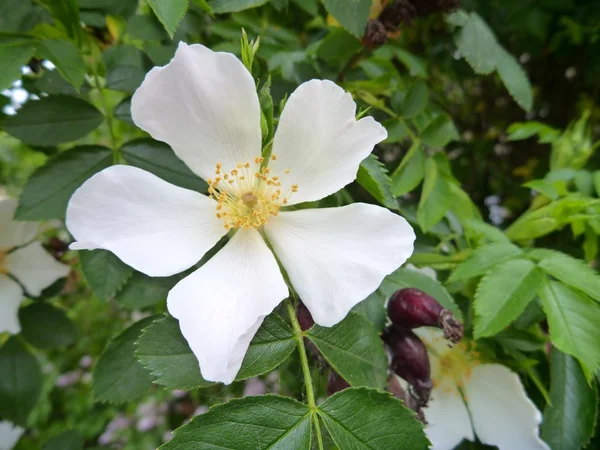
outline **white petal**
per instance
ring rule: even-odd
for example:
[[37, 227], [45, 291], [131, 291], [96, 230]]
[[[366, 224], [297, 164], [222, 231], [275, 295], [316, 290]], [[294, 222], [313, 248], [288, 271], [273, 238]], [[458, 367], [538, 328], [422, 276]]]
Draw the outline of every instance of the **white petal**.
[[462, 351], [462, 350], [454, 348], [444, 336], [444, 332], [438, 328], [430, 327], [421, 327], [413, 330], [425, 344], [429, 352], [438, 357], [441, 357], [450, 351]]
[[465, 395], [477, 437], [483, 443], [496, 446], [501, 450], [549, 450], [549, 446], [539, 438], [539, 425], [542, 419], [541, 413], [527, 396], [523, 386], [517, 374], [511, 371], [505, 366], [497, 364], [483, 364], [473, 368], [471, 376], [465, 380]]
[[[277, 158], [269, 164], [273, 172], [281, 177], [284, 192], [293, 184], [298, 184], [298, 191], [292, 195], [289, 204], [293, 204], [320, 199], [337, 191], [353, 181], [356, 177], [360, 162], [370, 154], [376, 144], [388, 137], [385, 128], [369, 116], [356, 121], [356, 105], [351, 95], [331, 81], [321, 80], [311, 80], [299, 86], [289, 99], [281, 116], [274, 140], [273, 151]], [[291, 170], [288, 174], [283, 174], [286, 168]]]
[[15, 445], [23, 434], [25, 430], [22, 428], [7, 421], [0, 421], [0, 450], [12, 450]]
[[[23, 293], [19, 284], [7, 276], [0, 274], [0, 335], [4, 332], [8, 332], [12, 334], [18, 334], [21, 330], [18, 315], [19, 307], [23, 298]], [[0, 444], [2, 441], [2, 433], [0, 429]], [[3, 425], [0, 421], [0, 427]]]
[[199, 44], [191, 45], [180, 43], [173, 59], [167, 66], [153, 68], [133, 97], [131, 111], [134, 122], [158, 140], [168, 143], [179, 157], [197, 174], [205, 179], [214, 177], [215, 165], [221, 161], [225, 170], [234, 169], [237, 163], [250, 162], [261, 153], [260, 107], [253, 78], [238, 59], [232, 54], [213, 51]]
[[150, 173], [131, 166], [117, 165], [103, 170], [86, 181], [72, 196], [67, 209], [66, 225], [77, 241], [71, 248], [76, 249], [92, 249], [101, 248], [111, 251], [127, 264], [139, 271], [151, 276], [169, 276], [187, 269], [196, 263], [227, 231], [216, 217], [216, 202], [199, 193], [172, 185]]
[[414, 232], [405, 219], [383, 208], [373, 205], [357, 203], [345, 207], [301, 210], [282, 213], [269, 219], [265, 231], [274, 250], [287, 272], [294, 287], [318, 324], [324, 326], [331, 326], [342, 320], [353, 306], [364, 299], [379, 286], [384, 277], [402, 265], [413, 252]]
[[240, 229], [222, 250], [202, 267], [178, 283], [169, 294], [167, 303], [169, 311], [179, 321], [182, 332], [199, 362], [202, 375], [205, 379], [229, 384], [234, 380], [250, 342], [263, 320], [289, 293], [275, 258], [255, 229]]
[[449, 381], [440, 385], [436, 385], [432, 391], [431, 398], [427, 408], [422, 409], [428, 424], [425, 429], [426, 434], [431, 443], [431, 450], [450, 450], [455, 447], [464, 439], [474, 440], [470, 417], [461, 395], [455, 385]]
[[13, 220], [14, 213], [17, 207], [17, 200], [7, 198], [0, 200], [0, 251], [24, 244], [32, 240], [36, 235], [39, 225], [35, 222], [22, 222]]
[[70, 267], [57, 261], [48, 253], [45, 250], [40, 243], [36, 241], [24, 247], [22, 247], [10, 253], [6, 257], [6, 268], [11, 275], [15, 276], [29, 294], [35, 296], [39, 296], [44, 288], [49, 286], [59, 279], [67, 276], [70, 271]]

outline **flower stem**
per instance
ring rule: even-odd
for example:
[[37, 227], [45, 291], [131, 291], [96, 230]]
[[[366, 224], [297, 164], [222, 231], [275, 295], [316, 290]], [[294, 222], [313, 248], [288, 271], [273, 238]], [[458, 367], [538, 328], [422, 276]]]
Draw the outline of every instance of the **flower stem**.
[[304, 343], [304, 336], [296, 315], [295, 310], [289, 298], [286, 302], [288, 313], [294, 332], [297, 342], [301, 365], [304, 378], [308, 405], [311, 411], [311, 415], [316, 433], [318, 446], [319, 450], [323, 450], [323, 445], [322, 438], [314, 393], [313, 384]]
[[104, 111], [104, 115], [106, 119], [107, 125], [109, 132], [112, 146], [113, 154], [113, 164], [118, 164], [119, 160], [119, 149], [116, 136], [114, 131], [113, 124], [113, 117], [112, 112], [108, 106], [107, 100], [97, 72], [94, 72], [94, 79], [96, 87], [99, 92], [101, 98], [102, 104]]

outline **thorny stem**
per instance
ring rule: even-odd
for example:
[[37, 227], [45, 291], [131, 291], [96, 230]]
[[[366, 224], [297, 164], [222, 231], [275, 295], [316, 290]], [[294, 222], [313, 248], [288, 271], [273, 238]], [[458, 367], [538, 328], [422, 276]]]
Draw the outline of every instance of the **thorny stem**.
[[286, 302], [288, 313], [297, 342], [301, 365], [304, 379], [308, 405], [311, 411], [311, 415], [316, 433], [318, 446], [319, 450], [323, 450], [323, 445], [319, 421], [319, 419], [316, 413], [317, 409], [314, 392], [312, 379], [308, 362], [306, 351], [304, 344], [304, 338], [302, 330], [296, 316], [296, 312], [289, 298]]
[[107, 100], [97, 72], [94, 72], [94, 78], [97, 90], [98, 90], [101, 98], [102, 104], [104, 111], [104, 115], [106, 119], [109, 131], [113, 153], [113, 164], [117, 164], [119, 161], [119, 154], [117, 141], [113, 126], [113, 120], [112, 111], [109, 109]]

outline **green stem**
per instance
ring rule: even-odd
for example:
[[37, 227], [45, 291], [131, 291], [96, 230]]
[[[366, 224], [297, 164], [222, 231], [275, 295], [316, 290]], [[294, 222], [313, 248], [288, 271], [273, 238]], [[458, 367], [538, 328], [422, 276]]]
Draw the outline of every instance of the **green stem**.
[[95, 83], [100, 95], [108, 128], [112, 146], [113, 154], [113, 164], [118, 164], [119, 160], [119, 153], [117, 140], [114, 132], [112, 111], [108, 108], [108, 103], [105, 96], [103, 87], [102, 86], [97, 72], [94, 72]]
[[316, 433], [318, 446], [319, 450], [323, 450], [323, 444], [319, 421], [317, 414], [317, 409], [314, 392], [312, 379], [308, 362], [306, 351], [304, 344], [304, 336], [296, 315], [295, 309], [289, 299], [286, 302], [288, 313], [297, 342], [301, 365], [304, 378], [308, 405], [311, 411], [311, 415]]

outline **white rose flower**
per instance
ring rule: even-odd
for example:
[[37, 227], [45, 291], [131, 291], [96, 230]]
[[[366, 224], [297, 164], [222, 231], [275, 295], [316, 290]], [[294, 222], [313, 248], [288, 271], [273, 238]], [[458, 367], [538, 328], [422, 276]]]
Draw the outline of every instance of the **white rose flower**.
[[22, 428], [11, 423], [7, 421], [0, 421], [0, 450], [12, 450], [23, 434], [25, 430]]
[[343, 319], [352, 307], [376, 289], [384, 277], [403, 264], [413, 251], [414, 231], [403, 218], [381, 207], [360, 203], [338, 208], [284, 211], [280, 208], [323, 198], [339, 190], [354, 180], [361, 162], [388, 133], [371, 117], [355, 120], [356, 106], [350, 95], [330, 81], [313, 80], [303, 84], [289, 97], [273, 141], [273, 156], [269, 162], [261, 159], [260, 107], [253, 78], [238, 59], [230, 53], [216, 53], [203, 46], [180, 44], [170, 64], [152, 69], [132, 99], [132, 120], [156, 139], [168, 143], [190, 169], [209, 183], [209, 196], [175, 186], [143, 170], [119, 164], [92, 176], [71, 198], [67, 213], [67, 226], [75, 238], [74, 249], [106, 249], [137, 270], [151, 276], [170, 276], [192, 267], [230, 230], [236, 233], [212, 259], [176, 285], [168, 295], [167, 305], [170, 313], [179, 320], [181, 330], [199, 362], [202, 375], [207, 380], [231, 383], [239, 370], [250, 341], [264, 319], [289, 293], [278, 264], [278, 260], [316, 322], [330, 327]]

